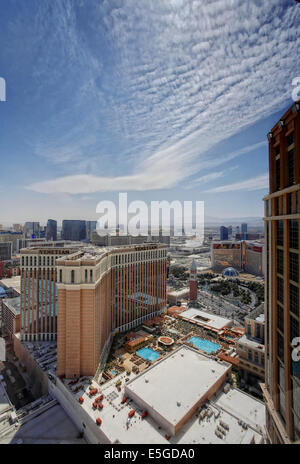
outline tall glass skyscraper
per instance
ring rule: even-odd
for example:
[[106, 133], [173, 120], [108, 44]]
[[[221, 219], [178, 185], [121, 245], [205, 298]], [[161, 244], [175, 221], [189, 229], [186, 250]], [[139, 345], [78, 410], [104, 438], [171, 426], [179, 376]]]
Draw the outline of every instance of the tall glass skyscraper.
[[50, 219], [47, 221], [46, 232], [46, 240], [49, 241], [56, 241], [57, 239], [57, 221]]
[[62, 229], [61, 236], [62, 240], [80, 241], [86, 239], [86, 221], [80, 220], [63, 220], [62, 225]]

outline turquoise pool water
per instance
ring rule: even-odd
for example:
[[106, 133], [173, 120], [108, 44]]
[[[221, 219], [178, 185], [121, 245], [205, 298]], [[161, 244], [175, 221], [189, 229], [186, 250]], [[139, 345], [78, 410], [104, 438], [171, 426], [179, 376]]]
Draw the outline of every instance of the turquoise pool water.
[[113, 369], [112, 368], [111, 373], [114, 377], [115, 376], [119, 373], [115, 370]]
[[137, 351], [136, 354], [148, 361], [152, 362], [158, 359], [160, 356], [157, 352], [150, 348], [144, 347]]
[[212, 342], [208, 340], [202, 339], [198, 337], [195, 336], [191, 338], [187, 341], [190, 343], [195, 347], [207, 353], [214, 353], [220, 349], [221, 347], [219, 344]]

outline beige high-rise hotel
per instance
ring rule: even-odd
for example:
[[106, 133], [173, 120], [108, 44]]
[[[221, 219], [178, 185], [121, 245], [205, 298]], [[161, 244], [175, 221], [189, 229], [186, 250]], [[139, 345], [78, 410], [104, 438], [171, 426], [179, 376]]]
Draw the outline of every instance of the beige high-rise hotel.
[[117, 248], [106, 248], [88, 247], [75, 253], [57, 260], [57, 281], [58, 303], [57, 338], [57, 375], [69, 378], [85, 375], [94, 375], [108, 350], [114, 333], [131, 329], [146, 320], [161, 313], [166, 306], [166, 272], [167, 250], [166, 245], [150, 244], [134, 245]]

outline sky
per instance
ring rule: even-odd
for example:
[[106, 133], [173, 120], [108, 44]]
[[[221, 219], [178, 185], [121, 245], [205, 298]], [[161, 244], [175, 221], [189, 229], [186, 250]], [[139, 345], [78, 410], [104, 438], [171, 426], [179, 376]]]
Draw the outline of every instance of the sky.
[[35, 220], [45, 223], [47, 219], [97, 219], [96, 206], [102, 200], [118, 201], [118, 192], [128, 192], [128, 200], [205, 201], [205, 215], [210, 218], [255, 217], [263, 216], [263, 199], [268, 187], [268, 156], [267, 133], [292, 104], [292, 80], [300, 74], [300, 5], [293, 0], [111, 0], [0, 0], [0, 76], [6, 81], [6, 101], [0, 104], [0, 224]]

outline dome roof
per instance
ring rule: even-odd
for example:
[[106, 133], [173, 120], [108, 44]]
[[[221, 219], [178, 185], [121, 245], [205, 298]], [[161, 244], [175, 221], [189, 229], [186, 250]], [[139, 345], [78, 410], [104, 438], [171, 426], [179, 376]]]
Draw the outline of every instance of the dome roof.
[[228, 267], [223, 270], [222, 274], [227, 277], [235, 277], [239, 275], [239, 272], [235, 269], [232, 267]]

